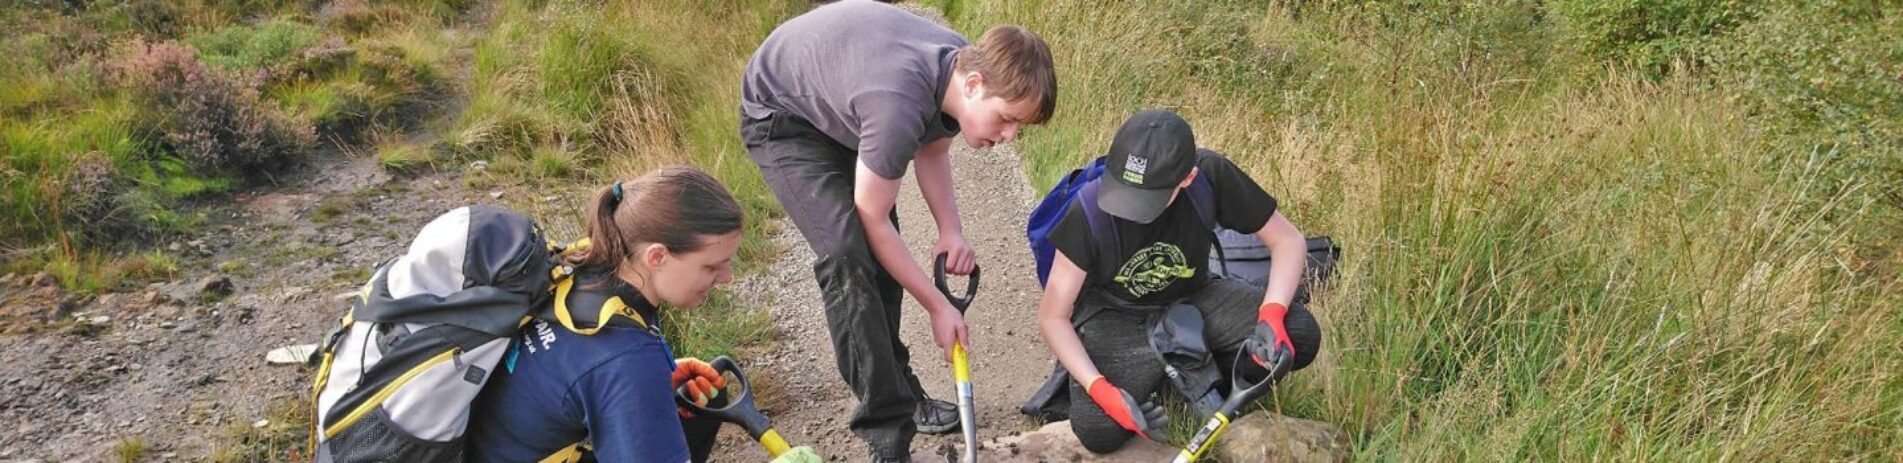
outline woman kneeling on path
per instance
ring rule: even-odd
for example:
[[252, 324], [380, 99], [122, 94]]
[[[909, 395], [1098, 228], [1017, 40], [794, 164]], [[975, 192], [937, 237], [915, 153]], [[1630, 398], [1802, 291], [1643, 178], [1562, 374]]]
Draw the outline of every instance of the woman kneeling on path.
[[[1295, 300], [1307, 253], [1303, 234], [1276, 210], [1276, 201], [1245, 173], [1220, 154], [1197, 148], [1189, 124], [1172, 112], [1153, 110], [1135, 114], [1119, 130], [1110, 147], [1104, 175], [1074, 200], [1095, 197], [1095, 204], [1073, 204], [1050, 234], [1057, 251], [1038, 311], [1038, 322], [1045, 342], [1075, 381], [1070, 384], [1072, 430], [1089, 451], [1106, 454], [1122, 447], [1133, 434], [1160, 441], [1164, 418], [1150, 396], [1166, 388], [1165, 364], [1151, 343], [1152, 327], [1171, 307], [1186, 303], [1201, 315], [1201, 341], [1216, 358], [1233, 357], [1253, 335], [1262, 347], [1249, 353], [1259, 367], [1274, 363], [1260, 359], [1288, 358], [1288, 372], [1308, 366], [1320, 348], [1320, 328], [1311, 313]], [[1204, 225], [1211, 224], [1255, 235], [1271, 250], [1273, 264], [1266, 289], [1233, 280], [1211, 279], [1206, 257], [1214, 236]], [[1220, 374], [1228, 374], [1228, 364], [1216, 361]]]
[[472, 413], [467, 451], [469, 461], [576, 461], [586, 453], [603, 462], [653, 461], [658, 462], [706, 461], [720, 424], [710, 417], [694, 417], [675, 405], [675, 389], [685, 384], [705, 397], [725, 385], [708, 363], [691, 358], [675, 359], [658, 325], [661, 304], [690, 309], [705, 301], [712, 287], [731, 280], [730, 261], [741, 241], [742, 211], [725, 187], [706, 173], [691, 167], [666, 167], [600, 191], [590, 211], [587, 227], [588, 245], [569, 250], [563, 260], [575, 267], [573, 290], [556, 296], [568, 311], [545, 308], [517, 336], [511, 351], [503, 358], [502, 374], [484, 389]]

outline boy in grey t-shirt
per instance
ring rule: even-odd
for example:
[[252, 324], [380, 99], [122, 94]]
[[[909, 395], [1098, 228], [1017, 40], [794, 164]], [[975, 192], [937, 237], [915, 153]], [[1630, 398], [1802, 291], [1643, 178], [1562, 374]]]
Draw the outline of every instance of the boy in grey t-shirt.
[[939, 232], [931, 254], [946, 254], [948, 273], [967, 275], [975, 266], [975, 254], [964, 236], [953, 195], [949, 154], [952, 135], [962, 134], [967, 144], [981, 148], [1014, 140], [1021, 125], [1048, 121], [1054, 109], [1056, 93], [1052, 59], [1047, 45], [1035, 35], [1017, 26], [994, 26], [973, 46], [956, 32], [890, 5], [849, 0], [820, 7], [780, 25], [754, 53], [742, 77], [741, 134], [751, 158], [818, 258], [815, 267], [840, 372], [860, 401], [850, 423], [851, 429], [869, 443], [874, 460], [905, 460], [914, 432], [950, 433], [957, 429], [956, 410], [948, 403], [927, 398], [909, 366], [909, 353], [899, 338], [901, 289], [919, 301], [930, 318], [934, 342], [947, 353], [967, 336], [963, 317], [932, 285], [926, 273], [906, 250], [896, 227], [895, 197], [908, 165], [916, 164], [919, 187]]

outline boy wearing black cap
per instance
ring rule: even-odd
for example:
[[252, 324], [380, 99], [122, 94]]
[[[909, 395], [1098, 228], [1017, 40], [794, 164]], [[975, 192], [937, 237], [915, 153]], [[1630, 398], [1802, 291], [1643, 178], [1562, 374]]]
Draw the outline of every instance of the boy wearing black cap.
[[[1247, 339], [1256, 338], [1259, 349], [1246, 353], [1264, 367], [1286, 359], [1291, 371], [1308, 366], [1320, 347], [1320, 327], [1304, 305], [1294, 302], [1306, 258], [1304, 235], [1276, 210], [1276, 200], [1220, 153], [1196, 148], [1193, 132], [1184, 119], [1168, 111], [1152, 110], [1138, 113], [1123, 124], [1112, 141], [1104, 175], [1085, 188], [1049, 235], [1057, 251], [1039, 308], [1038, 323], [1047, 344], [1075, 381], [1070, 386], [1072, 430], [1088, 450], [1103, 454], [1120, 448], [1133, 434], [1157, 440], [1165, 419], [1149, 397], [1166, 383], [1165, 367], [1150, 343], [1147, 325], [1169, 305], [1186, 301], [1202, 313], [1207, 348], [1220, 356], [1235, 355]], [[1207, 223], [1257, 236], [1270, 250], [1273, 262], [1267, 289], [1232, 280], [1210, 279], [1207, 256], [1214, 240]]]

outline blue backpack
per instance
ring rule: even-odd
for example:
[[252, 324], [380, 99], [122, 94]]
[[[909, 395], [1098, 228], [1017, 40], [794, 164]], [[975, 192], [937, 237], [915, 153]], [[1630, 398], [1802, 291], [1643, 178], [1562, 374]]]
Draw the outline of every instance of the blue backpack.
[[[1111, 215], [1102, 211], [1097, 205], [1097, 192], [1098, 180], [1105, 172], [1105, 157], [1099, 156], [1081, 167], [1072, 171], [1053, 187], [1033, 210], [1027, 221], [1027, 237], [1036, 265], [1036, 275], [1040, 288], [1046, 283], [1056, 250], [1049, 236], [1051, 232], [1072, 207], [1083, 207], [1093, 237], [1102, 245], [1099, 249], [1116, 249], [1121, 237]], [[1204, 229], [1212, 231], [1216, 230], [1213, 186], [1202, 176], [1198, 174], [1187, 189], [1187, 197], [1195, 209]]]

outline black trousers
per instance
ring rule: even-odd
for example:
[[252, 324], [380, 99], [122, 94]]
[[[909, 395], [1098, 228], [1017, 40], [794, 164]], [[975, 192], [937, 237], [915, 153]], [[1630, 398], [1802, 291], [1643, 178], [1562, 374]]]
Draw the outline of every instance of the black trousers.
[[[708, 461], [712, 450], [718, 439], [718, 433], [723, 423], [715, 418], [704, 416], [696, 416], [682, 420], [683, 429], [689, 448], [692, 461], [696, 463], [703, 463]], [[712, 407], [720, 407], [724, 405], [726, 395], [722, 395], [708, 404]]]
[[[909, 364], [909, 352], [900, 338], [902, 289], [873, 256], [853, 199], [856, 151], [843, 146], [795, 115], [778, 114], [763, 121], [742, 117], [741, 136], [753, 161], [758, 165], [766, 182], [816, 255], [815, 270], [840, 373], [860, 402], [850, 419], [850, 429], [869, 444], [875, 457], [905, 458], [916, 429], [912, 416], [925, 393]], [[896, 227], [896, 209], [887, 213]]]
[[[1142, 402], [1153, 393], [1171, 393], [1162, 362], [1148, 340], [1148, 315], [1119, 309], [1103, 309], [1086, 320], [1076, 329], [1089, 357], [1106, 379]], [[1203, 313], [1205, 321], [1204, 338], [1225, 376], [1226, 385], [1229, 361], [1236, 357], [1243, 341], [1252, 335], [1264, 288], [1233, 280], [1213, 280], [1188, 300]], [[1084, 387], [1073, 379], [1070, 384], [1072, 430], [1086, 449], [1095, 453], [1108, 453], [1121, 448], [1134, 434], [1116, 423], [1091, 399]], [[1285, 326], [1297, 353], [1290, 371], [1302, 369], [1311, 363], [1321, 348], [1321, 334], [1318, 322], [1298, 297], [1285, 317]], [[1084, 310], [1083, 305], [1097, 303], [1082, 297], [1076, 310]]]

